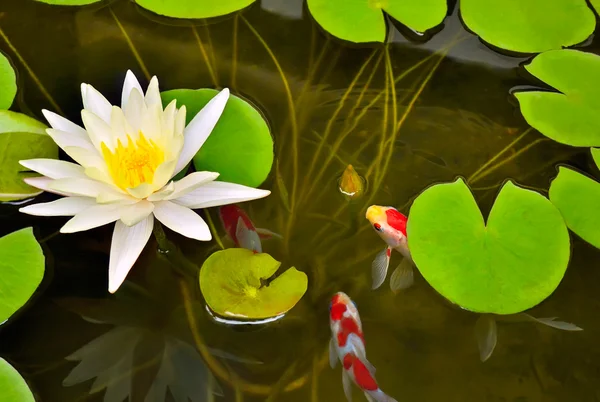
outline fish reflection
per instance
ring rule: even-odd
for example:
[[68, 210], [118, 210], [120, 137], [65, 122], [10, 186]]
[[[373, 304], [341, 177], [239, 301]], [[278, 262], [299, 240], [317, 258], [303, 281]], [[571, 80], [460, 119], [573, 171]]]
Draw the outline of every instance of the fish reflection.
[[410, 252], [408, 248], [406, 227], [407, 221], [407, 217], [392, 207], [385, 207], [376, 205], [372, 205], [367, 210], [366, 217], [382, 239], [389, 245], [377, 255], [372, 263], [372, 288], [377, 289], [384, 282], [387, 275], [392, 249], [394, 249], [402, 254], [405, 257], [392, 274], [390, 281], [390, 287], [395, 292], [400, 290], [409, 288], [414, 282], [413, 268], [414, 264]]
[[219, 213], [222, 224], [227, 234], [233, 241], [237, 247], [245, 248], [256, 253], [262, 253], [262, 248], [261, 239], [268, 239], [273, 237], [277, 237], [281, 238], [281, 236], [267, 229], [260, 228], [256, 228], [244, 210], [233, 204], [219, 207]]

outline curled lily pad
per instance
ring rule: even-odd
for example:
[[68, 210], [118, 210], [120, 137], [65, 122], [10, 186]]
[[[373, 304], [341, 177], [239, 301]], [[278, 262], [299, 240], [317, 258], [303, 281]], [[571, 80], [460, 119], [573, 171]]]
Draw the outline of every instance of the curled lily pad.
[[384, 42], [387, 32], [384, 12], [414, 31], [422, 33], [441, 24], [447, 13], [447, 0], [389, 0], [385, 1], [369, 0], [307, 0], [308, 7], [315, 20], [328, 32], [341, 39], [356, 43], [375, 42]]
[[30, 299], [41, 282], [44, 274], [45, 262], [42, 250], [34, 236], [31, 228], [25, 228], [0, 238], [0, 324], [8, 319]]
[[537, 53], [574, 45], [584, 41], [594, 32], [596, 21], [593, 11], [589, 8], [584, 0], [470, 0], [461, 0], [460, 5], [461, 16], [467, 27], [487, 43], [506, 50], [525, 53]]
[[551, 183], [549, 193], [550, 201], [559, 209], [565, 220], [567, 225], [570, 229], [584, 240], [596, 247], [600, 249], [600, 183], [586, 176], [566, 167], [559, 167], [559, 171], [558, 175]]
[[574, 146], [600, 146], [600, 56], [575, 50], [558, 50], [544, 53], [535, 57], [526, 68], [530, 73], [555, 89], [560, 92], [540, 91], [529, 91], [514, 93], [520, 104], [521, 112], [529, 124], [546, 136], [558, 142]]
[[[273, 142], [268, 126], [259, 111], [247, 102], [236, 96], [230, 96], [224, 111], [214, 129], [193, 160], [196, 170], [219, 172], [219, 180], [255, 187], [259, 187], [268, 176], [274, 159]], [[160, 95], [165, 105], [176, 98], [178, 106], [186, 105], [188, 123], [219, 91], [211, 89], [190, 90], [186, 89], [178, 89], [164, 92]]]
[[40, 194], [41, 191], [26, 184], [23, 179], [29, 177], [40, 176], [36, 173], [29, 172], [19, 164], [19, 160], [38, 158], [45, 158], [58, 159], [58, 149], [55, 143], [45, 132], [46, 126], [42, 123], [23, 114], [5, 110], [0, 110], [0, 201], [10, 201], [24, 199]]
[[241, 319], [263, 319], [277, 316], [283, 314], [292, 308], [302, 297], [307, 290], [308, 282], [306, 274], [297, 270], [293, 267], [287, 270], [270, 282], [265, 283], [278, 270], [280, 263], [272, 258], [269, 254], [263, 253], [254, 254], [251, 250], [240, 248], [231, 248], [213, 253], [204, 263], [200, 272], [200, 287], [203, 295], [209, 307], [220, 316]]
[[0, 400], [14, 402], [35, 402], [35, 399], [26, 382], [16, 369], [9, 364], [6, 360], [0, 358], [0, 383], [1, 395]]
[[507, 182], [502, 188], [492, 208], [486, 225], [483, 217], [468, 187], [461, 178], [456, 181], [432, 186], [419, 195], [411, 208], [408, 224], [409, 245], [413, 259], [426, 280], [444, 297], [468, 310], [483, 313], [508, 314], [517, 313], [533, 307], [549, 296], [559, 284], [566, 270], [570, 254], [570, 241], [568, 231], [560, 213], [549, 200], [538, 193], [518, 187], [511, 182]]
[[224, 1], [208, 0], [133, 0], [140, 6], [160, 15], [176, 18], [185, 18], [192, 19], [209, 18], [229, 14], [242, 9], [254, 3], [257, 0], [228, 0]]
[[10, 62], [4, 55], [0, 53], [0, 109], [6, 109], [10, 108], [16, 95], [17, 89], [16, 79], [16, 75]]

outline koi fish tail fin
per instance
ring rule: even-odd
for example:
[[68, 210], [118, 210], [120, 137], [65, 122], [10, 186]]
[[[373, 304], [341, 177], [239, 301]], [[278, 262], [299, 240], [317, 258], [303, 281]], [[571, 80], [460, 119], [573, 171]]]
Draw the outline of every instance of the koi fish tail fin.
[[414, 281], [414, 270], [412, 260], [409, 258], [405, 257], [392, 274], [390, 278], [390, 284], [391, 290], [395, 293], [399, 292], [398, 291], [407, 289], [413, 285]]
[[262, 247], [260, 239], [256, 231], [248, 229], [242, 218], [240, 217], [237, 222], [236, 231], [235, 233], [237, 241], [240, 247], [245, 248], [252, 251], [256, 253], [262, 253]]
[[365, 391], [365, 396], [368, 402], [397, 402], [397, 400], [384, 393], [381, 389], [378, 389], [374, 391]]
[[256, 228], [256, 231], [261, 239], [270, 239], [274, 237], [281, 239], [283, 239], [283, 236], [281, 235], [264, 228]]
[[391, 254], [392, 248], [388, 247], [387, 248], [378, 253], [372, 263], [372, 289], [376, 289], [380, 287], [384, 282], [387, 275]]

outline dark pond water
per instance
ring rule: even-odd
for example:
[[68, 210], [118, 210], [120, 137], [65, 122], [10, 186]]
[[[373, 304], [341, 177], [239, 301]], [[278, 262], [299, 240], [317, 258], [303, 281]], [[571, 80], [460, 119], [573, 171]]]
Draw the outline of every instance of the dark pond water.
[[[92, 84], [113, 102], [118, 102], [125, 71], [131, 67], [146, 86], [148, 74], [159, 76], [162, 89], [226, 86], [259, 106], [269, 121], [275, 141], [277, 166], [262, 187], [273, 190], [271, 197], [243, 205], [256, 225], [283, 234], [284, 240], [267, 240], [262, 247], [286, 267], [293, 265], [309, 275], [309, 290], [301, 302], [280, 321], [266, 325], [240, 326], [216, 322], [204, 308], [196, 277], [178, 277], [169, 260], [152, 239], [117, 295], [107, 294], [107, 266], [112, 225], [76, 235], [56, 235], [65, 219], [25, 217], [12, 205], [0, 206], [1, 234], [32, 225], [47, 257], [47, 272], [42, 287], [27, 309], [0, 330], [0, 352], [26, 377], [40, 402], [97, 401], [202, 401], [344, 401], [340, 369], [332, 370], [327, 364], [328, 300], [333, 292], [343, 290], [357, 302], [363, 322], [368, 354], [383, 389], [400, 401], [472, 401], [515, 402], [600, 401], [599, 251], [574, 238], [572, 260], [563, 282], [552, 296], [529, 313], [538, 317], [556, 316], [585, 328], [583, 332], [565, 332], [533, 324], [499, 323], [497, 349], [488, 361], [481, 364], [472, 328], [478, 316], [450, 306], [419, 275], [413, 288], [394, 297], [387, 284], [375, 292], [370, 290], [370, 260], [384, 246], [363, 217], [368, 204], [394, 205], [407, 214], [412, 199], [429, 184], [466, 176], [485, 215], [506, 177], [533, 188], [546, 189], [558, 163], [569, 163], [594, 174], [586, 151], [557, 144], [528, 129], [508, 93], [513, 86], [532, 83], [518, 67], [524, 59], [496, 54], [463, 30], [457, 15], [450, 16], [442, 33], [425, 43], [411, 43], [395, 31], [390, 46], [350, 47], [327, 37], [314, 24], [300, 0], [262, 0], [238, 16], [218, 19], [207, 25], [161, 19], [124, 0], [81, 8], [54, 7], [27, 0], [0, 0], [0, 49], [11, 58], [19, 73], [20, 94], [14, 108], [43, 120], [41, 108], [57, 109], [73, 121], [79, 121], [81, 81]], [[348, 204], [337, 190], [337, 180], [349, 162], [368, 180], [368, 192], [356, 204]], [[219, 245], [192, 241], [168, 231], [168, 237], [197, 268]], [[600, 50], [598, 40], [588, 45], [588, 50]], [[216, 210], [208, 211], [216, 222]]]

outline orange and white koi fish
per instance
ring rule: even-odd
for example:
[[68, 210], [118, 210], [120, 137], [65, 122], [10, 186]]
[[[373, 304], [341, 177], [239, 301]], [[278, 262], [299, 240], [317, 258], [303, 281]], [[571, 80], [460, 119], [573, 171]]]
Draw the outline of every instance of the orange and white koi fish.
[[245, 248], [256, 253], [262, 253], [262, 248], [261, 239], [267, 239], [273, 237], [281, 237], [281, 236], [266, 229], [256, 228], [246, 213], [238, 206], [234, 204], [220, 206], [219, 211], [220, 219], [225, 230], [228, 235], [238, 247]]
[[414, 282], [414, 277], [413, 268], [414, 264], [408, 247], [406, 227], [408, 218], [393, 207], [388, 207], [373, 205], [367, 208], [366, 217], [372, 225], [374, 229], [387, 244], [387, 247], [377, 255], [372, 263], [372, 288], [377, 289], [385, 280], [389, 265], [392, 248], [401, 253], [405, 257], [394, 271], [390, 279], [390, 286], [392, 291], [396, 292], [400, 290], [409, 288]]
[[329, 347], [329, 358], [331, 367], [335, 368], [338, 360], [343, 364], [342, 381], [344, 392], [348, 401], [352, 402], [352, 393], [351, 382], [355, 383], [364, 393], [369, 402], [398, 402], [384, 393], [379, 387], [375, 378], [375, 369], [366, 357], [365, 344], [361, 321], [355, 304], [344, 292], [338, 292], [333, 297], [330, 304], [330, 324], [332, 335]]

